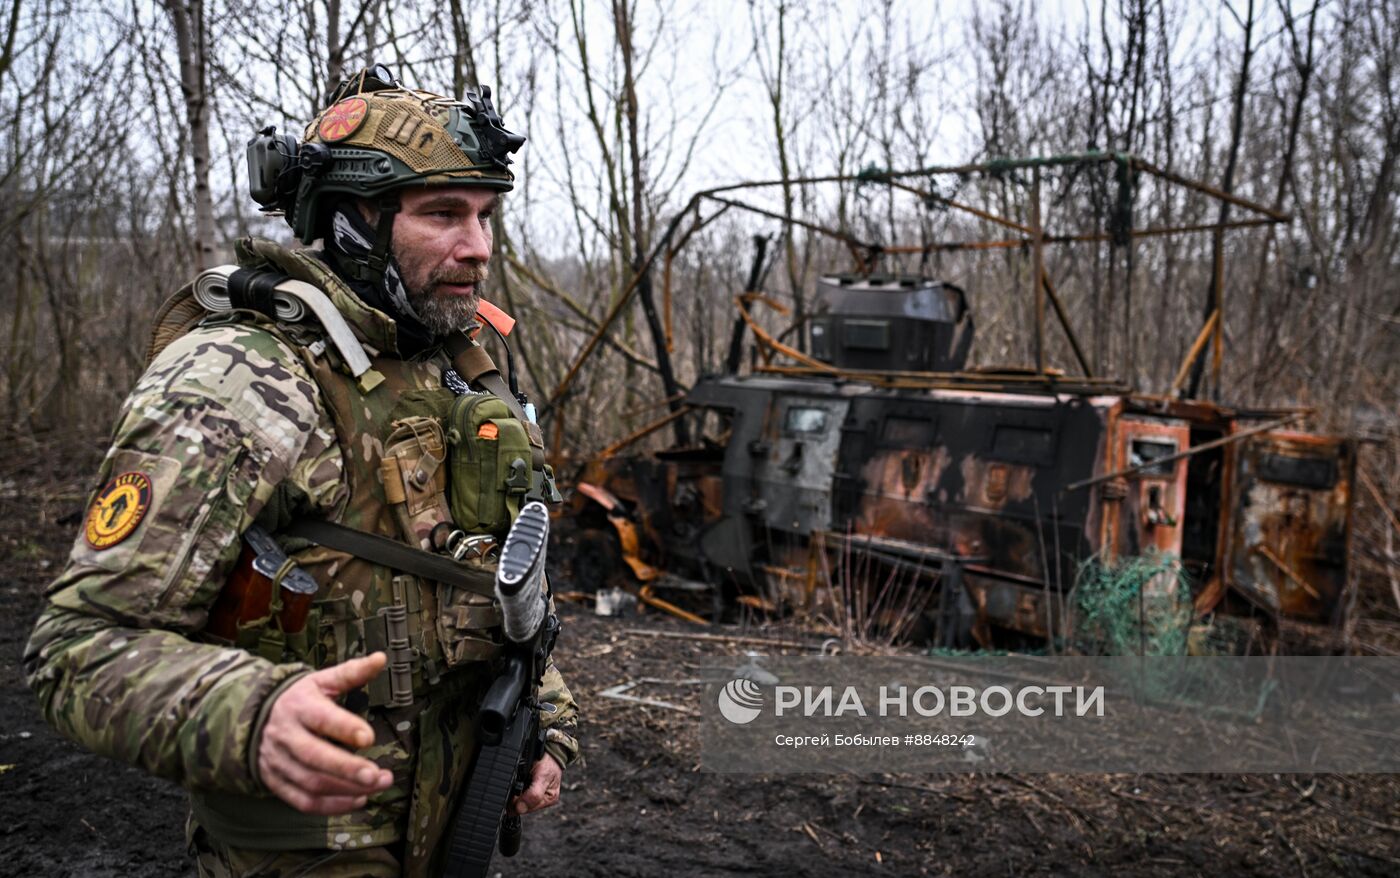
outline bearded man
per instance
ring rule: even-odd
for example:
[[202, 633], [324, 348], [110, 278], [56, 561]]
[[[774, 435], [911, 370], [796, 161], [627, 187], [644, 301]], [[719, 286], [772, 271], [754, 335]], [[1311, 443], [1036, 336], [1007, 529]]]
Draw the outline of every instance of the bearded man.
[[[72, 740], [189, 788], [188, 841], [201, 875], [436, 875], [442, 871], [448, 831], [479, 743], [476, 711], [503, 664], [502, 613], [491, 591], [499, 545], [527, 499], [557, 497], [538, 428], [474, 339], [492, 245], [491, 219], [515, 179], [506, 166], [525, 138], [506, 132], [485, 88], [457, 99], [405, 88], [377, 65], [345, 81], [300, 139], [265, 128], [248, 146], [253, 196], [268, 210], [283, 213], [301, 242], [324, 241], [323, 251], [290, 250], [264, 239], [241, 240], [224, 307], [210, 304], [207, 275], [173, 297], [159, 315], [149, 367], [125, 402], [83, 527], [24, 653], [25, 670], [47, 719]], [[536, 698], [541, 756], [509, 808], [518, 815], [556, 803], [563, 768], [577, 760], [576, 704], [544, 649]], [[444, 536], [456, 565], [437, 581], [424, 555], [441, 565]], [[316, 316], [291, 317], [288, 289]]]

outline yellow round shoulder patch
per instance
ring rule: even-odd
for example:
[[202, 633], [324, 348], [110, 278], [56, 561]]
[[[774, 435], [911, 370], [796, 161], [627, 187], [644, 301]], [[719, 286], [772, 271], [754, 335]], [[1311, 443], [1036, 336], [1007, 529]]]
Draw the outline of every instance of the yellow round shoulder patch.
[[107, 483], [97, 497], [89, 511], [85, 526], [85, 537], [88, 544], [95, 549], [106, 549], [120, 543], [133, 533], [149, 509], [152, 498], [152, 485], [147, 475], [139, 472], [128, 472], [117, 476]]

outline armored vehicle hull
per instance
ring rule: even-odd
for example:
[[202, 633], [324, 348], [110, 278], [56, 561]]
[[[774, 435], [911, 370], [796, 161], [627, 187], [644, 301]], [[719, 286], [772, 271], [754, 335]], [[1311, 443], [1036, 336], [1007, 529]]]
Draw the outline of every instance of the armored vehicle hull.
[[[754, 375], [706, 378], [686, 397], [689, 405], [718, 414], [727, 442], [596, 462], [584, 472], [575, 502], [596, 527], [631, 530], [627, 539], [609, 537], [617, 558], [595, 570], [620, 570], [645, 583], [664, 568], [707, 581], [728, 594], [757, 594], [766, 605], [809, 606], [816, 600], [813, 551], [858, 551], [934, 591], [915, 629], [946, 645], [993, 646], [1063, 635], [1074, 619], [1066, 600], [1082, 564], [1150, 554], [1179, 560], [1197, 613], [1218, 609], [1260, 617], [1271, 628], [1337, 630], [1346, 610], [1350, 494], [1356, 452], [1354, 441], [1267, 428], [1284, 420], [1275, 412], [1237, 412], [1217, 406], [1120, 394], [1034, 393], [1002, 387], [988, 374], [985, 389], [890, 388], [844, 380]], [[1164, 577], [1158, 588], [1175, 589], [1179, 580]]]

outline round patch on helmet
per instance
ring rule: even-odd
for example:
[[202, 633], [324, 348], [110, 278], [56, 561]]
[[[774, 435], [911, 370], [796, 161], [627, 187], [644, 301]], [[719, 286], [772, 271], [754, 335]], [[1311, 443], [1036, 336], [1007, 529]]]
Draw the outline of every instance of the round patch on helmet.
[[318, 127], [318, 135], [322, 141], [329, 143], [339, 142], [353, 135], [362, 125], [367, 115], [368, 103], [362, 98], [354, 97], [340, 101], [328, 109], [322, 117]]
[[146, 474], [138, 472], [130, 472], [119, 475], [107, 483], [97, 497], [89, 511], [85, 526], [85, 539], [90, 546], [99, 550], [109, 548], [123, 541], [133, 533], [149, 509], [152, 497], [152, 483]]

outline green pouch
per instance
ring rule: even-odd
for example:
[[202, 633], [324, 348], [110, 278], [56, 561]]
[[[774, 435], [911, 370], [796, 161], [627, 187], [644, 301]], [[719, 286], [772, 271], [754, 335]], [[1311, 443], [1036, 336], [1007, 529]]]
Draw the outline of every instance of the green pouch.
[[469, 533], [493, 533], [503, 537], [520, 508], [522, 499], [529, 489], [531, 451], [526, 431], [503, 401], [492, 395], [484, 393], [458, 397], [453, 403], [445, 425], [449, 446], [449, 503], [455, 524]]

